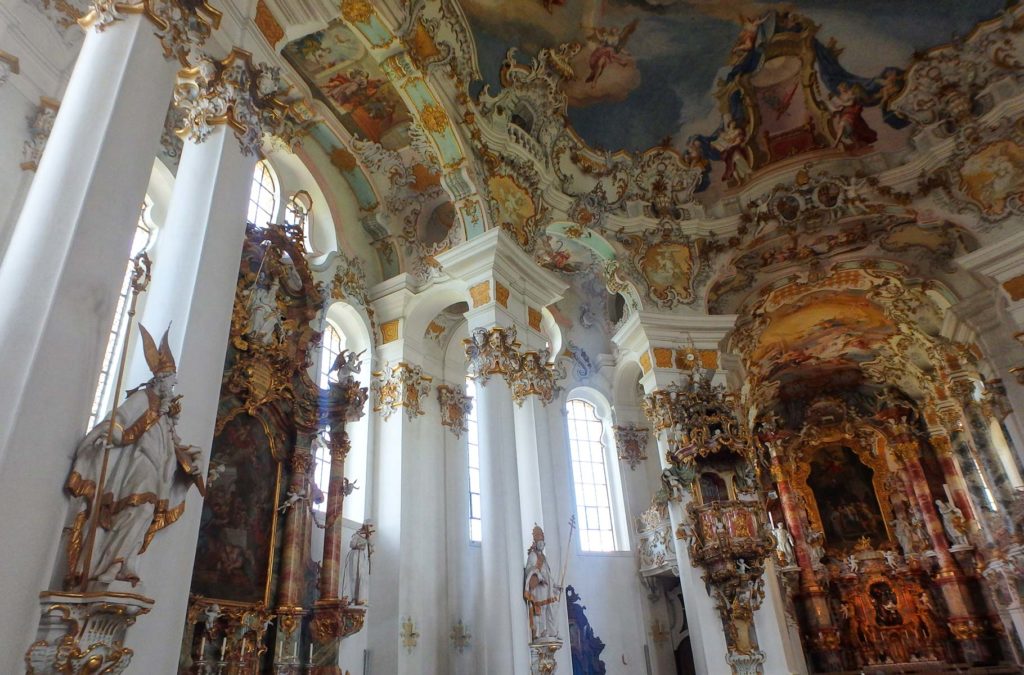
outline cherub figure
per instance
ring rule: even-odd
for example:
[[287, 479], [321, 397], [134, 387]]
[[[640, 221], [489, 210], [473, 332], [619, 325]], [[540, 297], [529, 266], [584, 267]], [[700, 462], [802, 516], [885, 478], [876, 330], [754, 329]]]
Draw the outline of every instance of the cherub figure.
[[343, 349], [337, 356], [329, 372], [333, 373], [337, 372], [339, 380], [345, 380], [361, 372], [361, 364], [360, 357], [366, 352], [364, 350], [358, 353], [345, 349]]
[[625, 51], [625, 45], [629, 38], [635, 31], [638, 24], [637, 18], [619, 30], [613, 27], [594, 27], [587, 37], [597, 44], [589, 58], [590, 73], [585, 81], [593, 86], [609, 64], [614, 63], [622, 66], [626, 66], [632, 63], [632, 59]]

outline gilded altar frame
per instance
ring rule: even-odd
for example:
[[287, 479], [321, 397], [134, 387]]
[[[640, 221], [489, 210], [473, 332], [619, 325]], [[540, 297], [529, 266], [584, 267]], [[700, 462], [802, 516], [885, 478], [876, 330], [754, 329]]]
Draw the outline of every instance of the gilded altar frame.
[[[811, 461], [822, 449], [840, 445], [850, 448], [861, 462], [872, 470], [872, 484], [889, 541], [895, 540], [892, 525], [894, 518], [891, 502], [890, 477], [886, 438], [880, 431], [869, 425], [860, 425], [857, 431], [867, 430], [871, 433], [856, 433], [847, 428], [824, 429], [810, 440], [797, 435], [790, 449], [792, 459], [787, 468], [791, 485], [804, 500], [812, 529], [824, 535], [824, 527], [815, 495], [807, 482], [811, 471]], [[865, 444], [865, 437], [874, 439], [874, 447]]]

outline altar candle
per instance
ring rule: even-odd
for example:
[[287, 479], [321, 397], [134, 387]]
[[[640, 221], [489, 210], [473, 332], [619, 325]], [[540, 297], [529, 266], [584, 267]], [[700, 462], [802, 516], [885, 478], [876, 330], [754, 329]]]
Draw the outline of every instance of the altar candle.
[[308, 661], [309, 665], [313, 665], [313, 646], [311, 643], [309, 646], [309, 657]]
[[220, 660], [223, 661], [225, 657], [226, 647], [227, 638], [225, 636], [222, 640], [222, 644], [220, 656]]
[[205, 635], [201, 636], [201, 640], [199, 652], [199, 656], [201, 660], [205, 660], [205, 650], [206, 640]]

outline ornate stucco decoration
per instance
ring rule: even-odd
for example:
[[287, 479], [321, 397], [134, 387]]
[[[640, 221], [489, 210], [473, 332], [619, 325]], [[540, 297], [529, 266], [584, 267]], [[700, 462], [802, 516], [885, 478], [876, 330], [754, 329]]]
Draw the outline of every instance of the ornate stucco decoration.
[[649, 434], [648, 429], [632, 424], [612, 426], [619, 459], [629, 463], [631, 470], [635, 470], [639, 462], [647, 459], [646, 448], [648, 442]]
[[663, 503], [654, 503], [637, 518], [639, 569], [642, 576], [654, 575], [667, 570], [673, 570], [678, 575], [678, 562], [673, 541], [672, 527], [668, 512], [667, 501]]
[[469, 339], [465, 340], [467, 361], [467, 374], [484, 385], [492, 375], [498, 374], [507, 377], [519, 370], [521, 361], [518, 349], [520, 344], [516, 339], [516, 327], [506, 328], [477, 328], [473, 330]]
[[94, 27], [100, 32], [116, 22], [124, 20], [125, 15], [142, 14], [156, 26], [156, 35], [162, 44], [166, 58], [179, 61], [184, 67], [188, 65], [191, 52], [204, 44], [214, 30], [220, 26], [221, 13], [205, 0], [144, 0], [134, 3], [122, 3], [115, 0], [93, 0], [89, 10], [78, 22], [85, 28]]
[[564, 373], [553, 364], [549, 362], [550, 353], [546, 348], [539, 351], [524, 351], [521, 356], [519, 369], [509, 378], [513, 401], [520, 407], [528, 396], [537, 395], [543, 404], [550, 403], [561, 389], [557, 384], [557, 380], [564, 377]]
[[175, 131], [182, 137], [197, 142], [205, 141], [216, 125], [227, 124], [233, 129], [244, 154], [250, 155], [258, 151], [263, 133], [276, 133], [282, 126], [289, 107], [284, 101], [279, 68], [253, 62], [252, 54], [236, 47], [221, 61], [205, 55], [179, 72], [174, 91], [174, 101], [179, 111], [181, 126]]
[[528, 396], [537, 395], [544, 404], [550, 403], [560, 389], [556, 382], [565, 376], [563, 369], [550, 362], [549, 350], [518, 352], [520, 344], [516, 339], [515, 326], [507, 328], [477, 328], [472, 331], [469, 339], [465, 340], [467, 360], [467, 372], [470, 377], [485, 385], [492, 375], [498, 374], [503, 376], [511, 390], [513, 399], [520, 407]]
[[39, 636], [25, 655], [25, 663], [28, 674], [61, 673], [107, 673], [117, 675], [126, 671], [134, 654], [133, 650], [124, 646], [128, 629], [134, 624], [138, 617], [149, 612], [152, 601], [145, 602], [96, 594], [90, 597], [79, 594], [46, 593], [41, 599], [47, 604], [40, 625]]
[[468, 432], [467, 417], [471, 412], [474, 404], [472, 398], [466, 395], [464, 385], [448, 385], [442, 384], [437, 387], [438, 400], [440, 405], [441, 424], [452, 432], [456, 438], [460, 438], [463, 432]]
[[382, 413], [382, 417], [386, 420], [398, 409], [404, 408], [406, 415], [410, 421], [424, 414], [423, 401], [429, 396], [431, 377], [424, 375], [421, 366], [400, 362], [393, 366], [386, 365], [384, 370], [373, 373], [374, 379], [372, 386], [376, 401], [373, 411]]
[[463, 9], [453, 0], [444, 0], [437, 2], [430, 0], [412, 0], [408, 4], [402, 25], [397, 31], [401, 40], [407, 47], [411, 57], [418, 67], [428, 73], [445, 72], [466, 82], [479, 79], [480, 75], [476, 63], [476, 51], [472, 46], [474, 42], [470, 27]]
[[944, 165], [920, 179], [919, 195], [933, 195], [939, 203], [956, 213], [979, 217], [984, 230], [1011, 217], [1024, 215], [1024, 188], [1020, 179], [1024, 150], [1024, 117], [1004, 118], [987, 125], [970, 124], [956, 134], [953, 147]]
[[60, 104], [59, 102], [48, 97], [41, 97], [39, 104], [33, 114], [28, 118], [29, 130], [29, 139], [23, 144], [23, 161], [20, 166], [22, 170], [35, 171], [41, 158], [53, 126]]
[[657, 431], [666, 431], [669, 445], [668, 456], [672, 464], [683, 465], [726, 449], [751, 460], [755, 451], [753, 439], [748, 428], [742, 423], [738, 414], [737, 397], [719, 385], [713, 385], [709, 373], [701, 370], [689, 377], [683, 385], [673, 384], [652, 392], [642, 402], [643, 410]]
[[[243, 267], [238, 280], [230, 330], [230, 342], [236, 353], [225, 380], [225, 392], [232, 394], [232, 401], [218, 416], [215, 434], [219, 434], [229, 422], [242, 413], [254, 415], [267, 406], [280, 403], [291, 404], [297, 401], [295, 381], [303, 381], [310, 357], [309, 350], [315, 339], [315, 329], [308, 324], [319, 314], [324, 298], [322, 289], [313, 278], [304, 254], [302, 231], [290, 226], [251, 227], [247, 228], [243, 252]], [[305, 391], [317, 391], [316, 385], [301, 387]], [[315, 399], [311, 407], [319, 408]]]
[[1002, 16], [980, 24], [966, 39], [926, 52], [907, 71], [905, 89], [893, 100], [892, 107], [924, 128], [935, 125], [940, 135], [950, 135], [961, 124], [984, 113], [991, 108], [993, 101], [989, 92], [994, 84], [1008, 78], [1020, 82], [1024, 66], [1020, 55], [1024, 52], [1024, 8], [1019, 5], [1005, 10]]

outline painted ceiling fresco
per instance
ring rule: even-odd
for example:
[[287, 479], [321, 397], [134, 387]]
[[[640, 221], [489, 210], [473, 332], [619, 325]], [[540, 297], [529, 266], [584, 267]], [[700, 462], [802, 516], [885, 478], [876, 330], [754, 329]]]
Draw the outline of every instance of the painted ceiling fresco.
[[409, 112], [397, 93], [363, 45], [340, 18], [325, 29], [290, 42], [281, 53], [307, 81], [317, 96], [325, 102], [354, 137], [374, 142], [392, 150], [408, 145]]
[[493, 90], [500, 84], [500, 66], [507, 50], [515, 46], [526, 58], [541, 49], [575, 41], [582, 47], [570, 60], [575, 75], [564, 85], [571, 127], [592, 147], [610, 150], [641, 151], [668, 142], [696, 162], [721, 161], [716, 173], [705, 180], [742, 180], [743, 173], [785, 155], [832, 146], [862, 151], [877, 145], [897, 143], [907, 122], [886, 107], [903, 86], [903, 71], [914, 53], [942, 44], [994, 15], [1005, 4], [1000, 0], [919, 0], [834, 3], [826, 0], [802, 0], [785, 4], [730, 0], [465, 0], [463, 4], [474, 27], [481, 72]]

